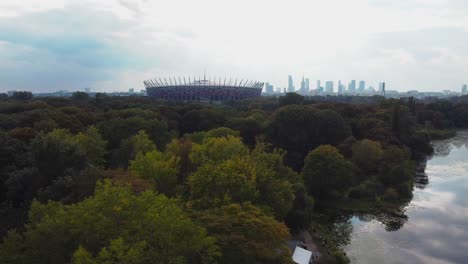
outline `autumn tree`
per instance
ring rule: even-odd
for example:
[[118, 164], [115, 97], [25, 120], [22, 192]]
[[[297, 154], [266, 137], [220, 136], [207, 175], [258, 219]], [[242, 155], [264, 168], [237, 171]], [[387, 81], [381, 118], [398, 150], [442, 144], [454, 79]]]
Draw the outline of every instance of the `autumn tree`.
[[197, 221], [207, 229], [210, 234], [214, 236], [222, 251], [222, 263], [291, 263], [291, 253], [287, 247], [286, 242], [290, 237], [288, 229], [284, 224], [277, 221], [272, 217], [268, 216], [258, 208], [249, 203], [242, 204], [231, 204], [219, 208], [202, 211], [195, 213]]

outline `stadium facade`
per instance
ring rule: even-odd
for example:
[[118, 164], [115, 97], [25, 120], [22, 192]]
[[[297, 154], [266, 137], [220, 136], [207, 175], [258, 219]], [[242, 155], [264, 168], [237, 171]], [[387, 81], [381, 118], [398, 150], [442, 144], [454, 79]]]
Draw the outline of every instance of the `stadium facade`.
[[189, 78], [159, 78], [157, 79], [147, 80], [143, 82], [145, 86], [148, 96], [154, 98], [172, 101], [181, 101], [186, 102], [190, 101], [207, 102], [219, 101], [238, 100], [249, 98], [260, 97], [264, 83], [260, 82], [244, 80], [239, 81], [230, 79], [207, 80], [206, 78], [201, 79]]

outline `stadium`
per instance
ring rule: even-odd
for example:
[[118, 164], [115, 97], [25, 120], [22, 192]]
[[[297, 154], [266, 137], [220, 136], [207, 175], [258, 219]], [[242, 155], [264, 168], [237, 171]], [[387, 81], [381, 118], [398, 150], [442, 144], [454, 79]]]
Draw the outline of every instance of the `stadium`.
[[218, 101], [239, 100], [249, 98], [260, 97], [264, 83], [260, 82], [244, 80], [239, 81], [230, 79], [207, 80], [205, 77], [203, 79], [187, 78], [161, 78], [143, 81], [148, 96], [154, 98], [175, 101], [189, 102], [187, 101], [208, 102]]

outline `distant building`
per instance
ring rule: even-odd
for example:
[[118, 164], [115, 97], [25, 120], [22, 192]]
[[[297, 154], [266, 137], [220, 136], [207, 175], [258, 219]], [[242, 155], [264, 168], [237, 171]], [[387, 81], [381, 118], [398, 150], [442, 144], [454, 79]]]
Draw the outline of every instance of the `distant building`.
[[333, 94], [334, 90], [334, 86], [333, 81], [327, 81], [325, 84], [325, 92], [328, 94]]
[[89, 88], [85, 88], [85, 93], [91, 93], [91, 89]]
[[321, 86], [321, 81], [319, 80], [317, 80], [317, 84], [316, 88], [317, 92], [320, 90]]
[[361, 80], [359, 83], [359, 86], [358, 91], [360, 92], [364, 92], [365, 90], [365, 81]]
[[130, 88], [128, 91], [128, 93], [133, 94], [134, 94], [134, 88]]
[[7, 91], [7, 95], [10, 97], [14, 95], [13, 94], [17, 91], [15, 90], [11, 91]]
[[356, 90], [356, 80], [351, 80], [351, 81], [348, 86], [348, 91], [351, 92], [355, 92]]
[[267, 82], [265, 85], [265, 92], [270, 94], [274, 93], [274, 89], [273, 91], [274, 88], [272, 84], [271, 86], [271, 84]]
[[306, 94], [308, 95], [310, 91], [310, 82], [309, 78], [306, 78], [305, 81], [305, 94]]
[[306, 78], [302, 77], [300, 90], [299, 93], [303, 95], [305, 95], [306, 85], [305, 79]]
[[338, 94], [344, 94], [344, 85], [343, 87], [342, 83], [341, 80], [338, 81], [338, 85], [337, 90]]
[[461, 92], [463, 95], [468, 94], [468, 89], [467, 84], [464, 84], [462, 87]]
[[293, 84], [293, 79], [291, 75], [289, 75], [288, 78], [288, 90], [286, 91], [290, 92], [294, 92], [295, 90], [295, 88]]

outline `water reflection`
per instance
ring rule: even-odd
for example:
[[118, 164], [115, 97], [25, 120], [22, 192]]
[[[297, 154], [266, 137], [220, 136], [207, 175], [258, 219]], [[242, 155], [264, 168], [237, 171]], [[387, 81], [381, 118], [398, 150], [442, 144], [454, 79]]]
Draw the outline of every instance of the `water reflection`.
[[[425, 172], [420, 178], [421, 184], [416, 184], [413, 200], [403, 209], [394, 215], [368, 216], [356, 216], [351, 219], [353, 226], [349, 244], [344, 248], [354, 263], [468, 263], [468, 197], [465, 193], [468, 193], [468, 132], [461, 132], [455, 139], [434, 142], [435, 153], [433, 157], [427, 161]], [[425, 174], [429, 180], [427, 185], [423, 184]]]

